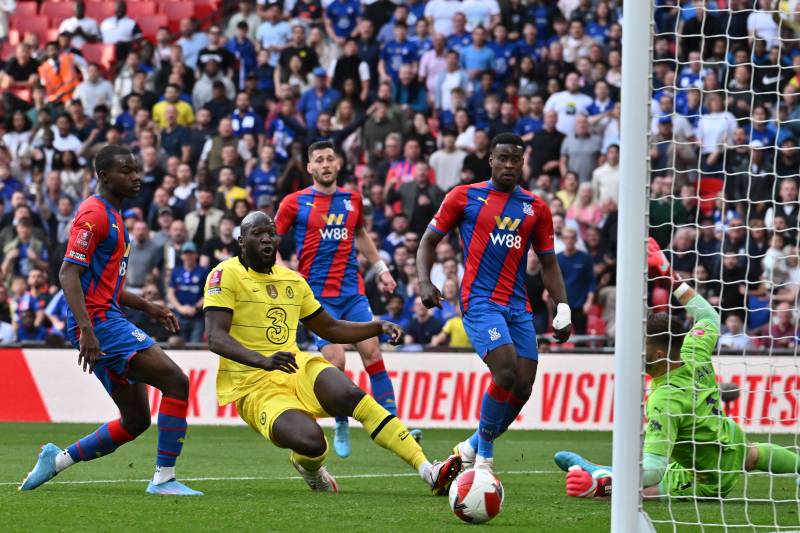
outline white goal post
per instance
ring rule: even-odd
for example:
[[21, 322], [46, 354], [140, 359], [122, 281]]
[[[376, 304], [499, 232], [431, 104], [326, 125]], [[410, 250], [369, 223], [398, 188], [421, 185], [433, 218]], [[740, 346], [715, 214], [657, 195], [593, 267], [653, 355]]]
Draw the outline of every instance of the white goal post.
[[[626, 2], [622, 25], [622, 64], [619, 219], [617, 280], [613, 450], [612, 532], [691, 531], [800, 531], [800, 494], [797, 457], [800, 428], [800, 310], [800, 233], [798, 187], [800, 180], [800, 0], [632, 0]], [[700, 393], [718, 388], [696, 385], [690, 393], [714, 415], [690, 414], [689, 436], [679, 443], [694, 449], [720, 449], [715, 467], [696, 468], [700, 476], [677, 478], [672, 495], [660, 502], [642, 501], [642, 458], [646, 385], [644, 357], [647, 313], [657, 308], [691, 324], [668, 291], [648, 285], [646, 242], [649, 234], [657, 234], [668, 257], [722, 315], [722, 335], [714, 350], [714, 368], [718, 382], [737, 391], [717, 409], [715, 399]], [[703, 418], [719, 421], [722, 410], [740, 426], [735, 432], [726, 419], [711, 436], [695, 437]], [[744, 434], [753, 452], [721, 465], [728, 446], [741, 450]], [[793, 459], [773, 468], [772, 452], [762, 452], [762, 445], [768, 450], [782, 448]], [[712, 494], [698, 490], [708, 472], [718, 481]], [[683, 453], [696, 465], [703, 462], [701, 453]], [[720, 488], [731, 474], [739, 483]], [[735, 356], [716, 359], [722, 351]], [[698, 364], [697, 376], [708, 368]], [[782, 374], [796, 376], [780, 382]]]
[[643, 386], [646, 295], [645, 241], [647, 237], [646, 202], [648, 181], [649, 125], [652, 22], [651, 0], [636, 0], [625, 2], [622, 41], [622, 67], [619, 216], [616, 321], [620, 326], [615, 343], [615, 394], [612, 466], [614, 474], [611, 508], [611, 532], [643, 533], [652, 529], [641, 510], [640, 479]]

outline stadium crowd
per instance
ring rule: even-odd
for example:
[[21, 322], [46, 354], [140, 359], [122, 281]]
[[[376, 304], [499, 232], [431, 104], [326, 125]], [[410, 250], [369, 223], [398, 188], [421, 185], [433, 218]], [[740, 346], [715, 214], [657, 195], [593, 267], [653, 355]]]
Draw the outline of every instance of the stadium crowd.
[[[446, 298], [442, 308], [429, 311], [418, 300], [415, 257], [419, 239], [446, 193], [455, 186], [489, 178], [488, 149], [491, 138], [502, 131], [519, 133], [528, 146], [522, 185], [544, 198], [552, 210], [558, 259], [565, 278], [576, 333], [614, 337], [621, 68], [621, 2], [602, 0], [441, 0], [425, 1], [287, 0], [283, 3], [239, 2], [231, 16], [177, 20], [179, 35], [162, 26], [146, 34], [120, 1], [106, 20], [93, 20], [79, 0], [72, 16], [51, 20], [57, 39], [46, 43], [38, 33], [14, 31], [21, 1], [0, 0], [0, 71], [2, 144], [0, 148], [0, 339], [4, 342], [57, 339], [63, 332], [66, 307], [57, 276], [75, 208], [95, 189], [91, 158], [106, 142], [129, 145], [142, 162], [143, 191], [123, 209], [132, 244], [126, 286], [152, 300], [164, 300], [179, 315], [184, 342], [203, 340], [202, 289], [208, 269], [240, 251], [236, 240], [240, 220], [253, 208], [274, 215], [283, 197], [312, 183], [305, 169], [306, 145], [328, 138], [341, 150], [341, 185], [364, 193], [368, 230], [399, 284], [395, 295], [381, 295], [366, 260], [360, 257], [372, 313], [404, 325], [407, 346], [434, 345], [469, 348], [459, 312], [460, 248], [456, 238], [440, 243], [432, 278]], [[758, 346], [791, 347], [797, 344], [798, 238], [798, 184], [800, 119], [800, 50], [793, 25], [775, 23], [770, 0], [699, 1], [658, 0], [655, 14], [650, 205], [651, 234], [671, 253], [672, 264], [722, 310], [727, 331], [722, 343], [741, 350]], [[538, 333], [547, 332], [550, 312], [536, 255], [529, 253], [528, 288]], [[114, 61], [94, 62], [83, 56], [96, 42], [110, 46]], [[132, 320], [161, 341], [169, 335], [142, 315]], [[288, 235], [280, 247], [285, 262], [296, 266], [295, 244]], [[654, 289], [650, 300], [655, 309], [669, 304], [668, 292]]]

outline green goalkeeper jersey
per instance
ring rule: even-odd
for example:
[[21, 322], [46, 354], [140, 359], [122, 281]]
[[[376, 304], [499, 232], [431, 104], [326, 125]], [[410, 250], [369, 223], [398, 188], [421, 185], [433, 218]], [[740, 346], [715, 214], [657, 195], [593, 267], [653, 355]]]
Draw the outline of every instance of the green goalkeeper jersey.
[[744, 438], [743, 433], [736, 423], [724, 414], [711, 357], [720, 332], [720, 317], [709, 303], [697, 294], [686, 305], [687, 310], [695, 320], [693, 327], [685, 336], [680, 355], [683, 365], [651, 381], [651, 393], [645, 406], [648, 419], [643, 452], [659, 455], [696, 472], [701, 479], [704, 471], [719, 471], [721, 465], [730, 463], [734, 454], [738, 455]]

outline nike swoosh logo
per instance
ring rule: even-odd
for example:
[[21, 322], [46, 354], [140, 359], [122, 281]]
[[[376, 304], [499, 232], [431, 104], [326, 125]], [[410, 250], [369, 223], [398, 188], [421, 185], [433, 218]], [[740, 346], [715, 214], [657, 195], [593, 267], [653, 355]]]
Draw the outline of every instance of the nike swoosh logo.
[[766, 85], [772, 84], [778, 81], [781, 78], [778, 76], [776, 76], [771, 78], [769, 77], [764, 77], [762, 82]]

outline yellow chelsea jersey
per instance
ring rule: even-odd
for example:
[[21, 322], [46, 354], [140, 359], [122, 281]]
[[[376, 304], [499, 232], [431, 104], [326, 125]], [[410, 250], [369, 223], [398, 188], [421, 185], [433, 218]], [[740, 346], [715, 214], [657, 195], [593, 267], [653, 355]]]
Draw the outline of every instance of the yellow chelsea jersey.
[[[230, 335], [246, 348], [268, 356], [277, 351], [299, 352], [296, 342], [296, 331], [300, 320], [309, 318], [322, 310], [306, 281], [297, 272], [282, 266], [273, 266], [271, 274], [264, 274], [246, 268], [237, 256], [219, 264], [208, 276], [205, 287], [204, 310], [215, 309], [232, 312]], [[241, 364], [221, 356], [217, 379], [217, 395], [220, 405], [237, 400], [258, 386], [266, 379], [282, 379], [281, 373], [268, 372]]]

